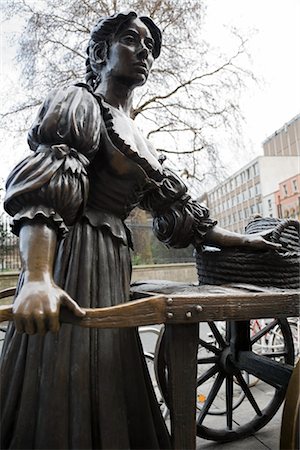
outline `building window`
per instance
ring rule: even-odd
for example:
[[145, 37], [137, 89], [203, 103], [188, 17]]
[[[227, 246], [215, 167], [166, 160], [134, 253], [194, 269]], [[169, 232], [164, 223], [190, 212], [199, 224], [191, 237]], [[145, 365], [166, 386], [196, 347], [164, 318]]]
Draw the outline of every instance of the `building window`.
[[257, 175], [258, 175], [259, 172], [258, 167], [258, 163], [257, 163], [255, 165], [254, 163], [253, 169], [255, 177]]
[[272, 203], [271, 199], [268, 199], [268, 208], [271, 209], [272, 209]]
[[298, 192], [298, 186], [297, 181], [295, 178], [293, 181], [292, 179], [293, 190], [294, 192]]
[[258, 195], [260, 194], [260, 184], [259, 183], [255, 185], [255, 194]]
[[243, 191], [242, 193], [242, 197], [243, 201], [247, 200], [248, 198], [248, 191]]
[[288, 194], [287, 185], [285, 184], [284, 183], [283, 188], [284, 196], [286, 197]]

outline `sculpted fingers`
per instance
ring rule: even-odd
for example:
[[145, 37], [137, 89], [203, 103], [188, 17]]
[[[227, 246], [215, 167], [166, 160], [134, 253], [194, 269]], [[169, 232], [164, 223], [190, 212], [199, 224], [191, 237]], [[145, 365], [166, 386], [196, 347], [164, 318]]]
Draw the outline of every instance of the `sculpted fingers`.
[[24, 324], [23, 319], [21, 314], [17, 313], [13, 310], [14, 314], [14, 319], [15, 327], [17, 331], [17, 332], [21, 333], [25, 332]]
[[30, 335], [32, 335], [36, 333], [36, 328], [34, 318], [29, 315], [25, 315], [23, 316], [24, 326], [25, 332]]
[[48, 316], [48, 327], [49, 331], [53, 332], [54, 333], [58, 333], [60, 326], [59, 318], [58, 314], [52, 313], [51, 312]]
[[35, 334], [36, 330], [36, 329], [33, 318], [26, 314], [16, 313], [14, 317], [15, 326], [18, 333], [26, 333], [30, 335], [31, 335]]
[[84, 317], [86, 314], [86, 312], [81, 308], [79, 306], [71, 297], [66, 294], [62, 297], [62, 304], [72, 311], [77, 317]]
[[275, 249], [281, 249], [282, 247], [283, 246], [279, 243], [275, 243], [271, 242], [268, 241], [268, 246]]
[[36, 312], [34, 315], [35, 324], [37, 333], [40, 335], [44, 335], [46, 332], [47, 331], [46, 326], [46, 320], [45, 316], [42, 312], [38, 313]]

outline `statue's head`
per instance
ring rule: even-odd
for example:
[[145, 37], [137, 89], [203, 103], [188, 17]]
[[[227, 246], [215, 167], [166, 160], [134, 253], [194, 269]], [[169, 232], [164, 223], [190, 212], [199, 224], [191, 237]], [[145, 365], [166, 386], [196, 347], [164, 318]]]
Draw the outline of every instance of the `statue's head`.
[[90, 39], [87, 50], [88, 57], [86, 61], [86, 82], [94, 89], [98, 86], [105, 71], [109, 76], [119, 77], [133, 87], [144, 84], [147, 79], [150, 70], [154, 59], [159, 56], [161, 47], [161, 33], [159, 29], [149, 17], [138, 17], [135, 12], [130, 12], [126, 14], [120, 13], [110, 16], [101, 18], [92, 30]]

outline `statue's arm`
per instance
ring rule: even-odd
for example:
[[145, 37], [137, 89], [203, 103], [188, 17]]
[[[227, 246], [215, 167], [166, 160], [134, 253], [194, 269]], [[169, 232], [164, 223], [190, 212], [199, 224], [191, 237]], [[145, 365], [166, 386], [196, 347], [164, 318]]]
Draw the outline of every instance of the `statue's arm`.
[[272, 232], [270, 231], [261, 234], [245, 235], [225, 230], [217, 225], [217, 222], [210, 217], [208, 208], [196, 201], [191, 199], [187, 192], [187, 188], [181, 179], [169, 170], [165, 170], [165, 179], [161, 182], [159, 187], [146, 194], [140, 206], [144, 209], [150, 211], [153, 217], [153, 230], [158, 239], [169, 247], [182, 248], [192, 244], [197, 248], [204, 244], [210, 244], [222, 247], [250, 247], [259, 249], [280, 248], [280, 245], [271, 242], [265, 239]]
[[[281, 248], [281, 244], [271, 242], [265, 239], [269, 235], [272, 233], [272, 230], [268, 230], [264, 233], [247, 234], [241, 234], [236, 232], [232, 232], [215, 225], [206, 234], [203, 240], [200, 244], [211, 244], [216, 245], [220, 247], [248, 247], [260, 249], [266, 249], [270, 248], [277, 249]], [[195, 246], [197, 246], [197, 239], [195, 242]]]
[[20, 232], [20, 251], [23, 269], [24, 284], [14, 302], [13, 309], [15, 324], [17, 331], [32, 334], [36, 333], [43, 334], [47, 331], [57, 332], [59, 328], [59, 314], [60, 306], [64, 305], [73, 311], [76, 316], [84, 316], [84, 312], [69, 295], [55, 284], [53, 280], [53, 267], [57, 241], [57, 234], [54, 229], [42, 223], [29, 223], [22, 226]]
[[[78, 314], [84, 314], [70, 297], [53, 282], [53, 263], [58, 241], [68, 232], [68, 226], [73, 225], [80, 216], [87, 200], [89, 186], [87, 168], [91, 159], [99, 147], [100, 133], [97, 128], [101, 123], [99, 108], [91, 95], [82, 89], [73, 87], [66, 90], [57, 90], [48, 97], [40, 111], [29, 134], [29, 144], [33, 153], [16, 166], [8, 178], [6, 186], [5, 209], [13, 218], [13, 231], [20, 236], [20, 247], [24, 276], [23, 283], [14, 304], [14, 312], [17, 330], [30, 333], [50, 331], [57, 331], [59, 325], [58, 318], [60, 305], [64, 304]], [[98, 119], [95, 126], [93, 119]]]

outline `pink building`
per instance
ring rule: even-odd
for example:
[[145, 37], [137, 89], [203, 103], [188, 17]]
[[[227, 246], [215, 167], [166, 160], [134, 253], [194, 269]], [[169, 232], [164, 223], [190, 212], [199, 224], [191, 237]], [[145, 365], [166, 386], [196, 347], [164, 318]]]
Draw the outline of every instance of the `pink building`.
[[279, 190], [274, 193], [278, 216], [280, 218], [295, 218], [300, 220], [300, 174], [297, 174], [279, 183]]

